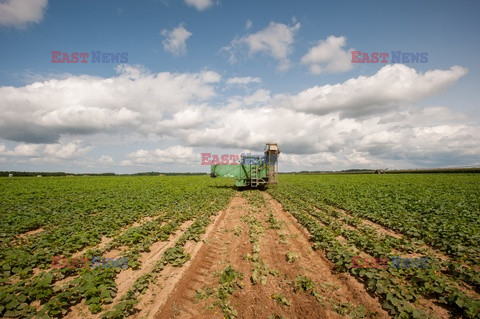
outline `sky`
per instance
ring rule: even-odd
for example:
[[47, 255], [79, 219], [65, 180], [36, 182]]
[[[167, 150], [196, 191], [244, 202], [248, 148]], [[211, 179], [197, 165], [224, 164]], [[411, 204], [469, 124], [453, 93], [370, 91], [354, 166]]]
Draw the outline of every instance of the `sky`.
[[235, 155], [245, 153], [262, 154], [266, 142], [277, 142], [282, 153], [279, 159], [279, 171], [366, 169], [397, 169], [480, 166], [480, 118], [478, 108], [480, 81], [479, 1], [303, 1], [161, 0], [49, 0], [0, 0], [0, 171], [62, 171], [74, 173], [133, 173], [150, 171], [173, 172], [209, 172], [209, 166], [202, 165], [202, 153]]

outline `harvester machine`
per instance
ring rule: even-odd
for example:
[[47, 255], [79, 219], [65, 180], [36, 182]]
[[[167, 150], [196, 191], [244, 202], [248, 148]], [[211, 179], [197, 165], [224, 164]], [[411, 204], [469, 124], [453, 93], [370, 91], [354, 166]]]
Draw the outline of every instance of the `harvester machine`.
[[278, 157], [280, 153], [277, 143], [267, 143], [265, 148], [264, 155], [258, 155], [242, 154], [239, 159], [239, 163], [235, 164], [221, 165], [223, 164], [211, 165], [211, 177], [233, 177], [235, 180], [235, 187], [245, 187], [249, 186], [254, 188], [258, 187], [262, 188], [269, 184], [278, 184]]

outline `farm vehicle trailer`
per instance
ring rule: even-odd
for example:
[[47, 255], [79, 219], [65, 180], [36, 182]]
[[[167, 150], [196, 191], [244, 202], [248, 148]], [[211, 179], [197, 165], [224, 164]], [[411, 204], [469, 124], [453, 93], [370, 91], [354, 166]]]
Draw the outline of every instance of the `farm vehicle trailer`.
[[222, 164], [211, 165], [211, 177], [233, 177], [235, 180], [235, 187], [244, 187], [249, 186], [254, 188], [258, 187], [262, 188], [269, 184], [278, 184], [278, 157], [280, 153], [277, 143], [267, 143], [265, 148], [264, 155], [246, 155], [242, 154], [239, 163], [237, 164], [222, 165]]

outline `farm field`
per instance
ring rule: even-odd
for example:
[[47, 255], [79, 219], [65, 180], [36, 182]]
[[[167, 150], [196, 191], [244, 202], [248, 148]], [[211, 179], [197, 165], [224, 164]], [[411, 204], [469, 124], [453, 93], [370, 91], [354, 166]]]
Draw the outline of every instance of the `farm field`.
[[[436, 174], [332, 175], [279, 175], [280, 183], [265, 190], [235, 190], [231, 179], [213, 179], [205, 176], [0, 178], [0, 270], [0, 317], [125, 318], [469, 318], [479, 318], [480, 304], [480, 176], [475, 174]], [[429, 258], [427, 267], [392, 267], [392, 256], [407, 258]], [[105, 260], [128, 258], [128, 267], [91, 266], [92, 256], [99, 256]], [[390, 263], [380, 266], [377, 261], [387, 259]], [[81, 261], [88, 259], [91, 263], [82, 268]], [[351, 263], [357, 257], [361, 265]]]

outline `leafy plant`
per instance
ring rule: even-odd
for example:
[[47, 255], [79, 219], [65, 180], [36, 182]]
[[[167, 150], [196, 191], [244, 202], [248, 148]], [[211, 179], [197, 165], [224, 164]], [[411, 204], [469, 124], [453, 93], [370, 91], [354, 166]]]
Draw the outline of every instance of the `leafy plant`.
[[279, 303], [285, 306], [290, 306], [291, 304], [285, 296], [284, 296], [280, 293], [275, 293], [277, 294], [273, 294], [271, 297]]
[[293, 263], [297, 260], [299, 259], [299, 255], [293, 252], [289, 251], [287, 251], [286, 254], [286, 261], [289, 263]]

